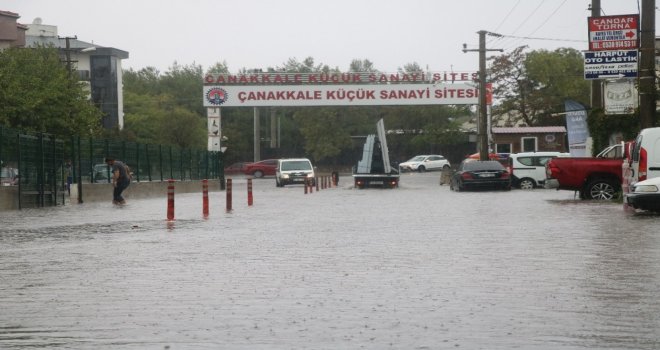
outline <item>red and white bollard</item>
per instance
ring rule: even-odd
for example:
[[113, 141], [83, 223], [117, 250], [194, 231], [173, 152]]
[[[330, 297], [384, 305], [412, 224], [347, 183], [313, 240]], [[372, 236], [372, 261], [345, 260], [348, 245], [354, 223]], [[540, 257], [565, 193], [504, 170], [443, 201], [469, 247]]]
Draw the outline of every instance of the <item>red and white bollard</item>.
[[204, 218], [208, 218], [209, 214], [209, 208], [208, 187], [208, 180], [203, 178], [202, 182], [203, 200], [203, 216]]
[[253, 192], [252, 179], [250, 178], [248, 179], [247, 180], [247, 198], [248, 206], [252, 206], [253, 204]]
[[174, 221], [174, 194], [175, 188], [173, 179], [169, 179], [168, 181], [167, 194], [168, 203], [167, 208], [167, 217], [168, 221]]
[[227, 179], [226, 182], [227, 182], [226, 187], [226, 212], [231, 212], [232, 210], [232, 179]]

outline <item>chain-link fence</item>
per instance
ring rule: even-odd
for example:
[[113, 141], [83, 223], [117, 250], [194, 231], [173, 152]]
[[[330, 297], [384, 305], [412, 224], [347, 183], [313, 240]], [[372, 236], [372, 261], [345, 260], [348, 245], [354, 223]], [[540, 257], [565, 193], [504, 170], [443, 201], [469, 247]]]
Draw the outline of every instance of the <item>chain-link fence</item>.
[[18, 174], [18, 181], [2, 178], [2, 185], [18, 185], [19, 201], [19, 208], [39, 207], [63, 204], [70, 186], [86, 183], [111, 183], [110, 169], [104, 161], [105, 157], [112, 157], [123, 162], [129, 166], [133, 174], [133, 181], [164, 181], [171, 179], [183, 181], [207, 179], [224, 179], [224, 167], [222, 153], [203, 150], [183, 149], [172, 146], [142, 144], [124, 141], [74, 137], [68, 140], [61, 140], [44, 133], [35, 134], [22, 132], [12, 129], [0, 127], [0, 165], [3, 169], [3, 174]]

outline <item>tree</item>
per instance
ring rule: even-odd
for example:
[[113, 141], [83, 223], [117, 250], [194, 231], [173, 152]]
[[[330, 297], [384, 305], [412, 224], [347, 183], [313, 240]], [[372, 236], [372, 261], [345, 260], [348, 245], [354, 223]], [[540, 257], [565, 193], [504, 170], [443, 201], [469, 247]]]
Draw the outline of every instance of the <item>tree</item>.
[[362, 60], [358, 59], [353, 59], [350, 64], [349, 69], [350, 72], [377, 72], [378, 70], [374, 68], [373, 62], [372, 62], [367, 59]]
[[321, 64], [315, 65], [313, 57], [308, 57], [302, 61], [304, 62], [298, 62], [295, 58], [291, 58], [285, 63], [281, 66], [275, 68], [274, 71], [295, 72], [300, 73], [323, 72], [327, 72], [331, 70], [327, 65]]
[[343, 150], [352, 146], [351, 136], [345, 128], [341, 128], [342, 120], [339, 109], [331, 108], [306, 108], [298, 110], [294, 115], [293, 118], [298, 124], [301, 133], [305, 141], [304, 147], [306, 153], [310, 155], [315, 161], [320, 161], [337, 157]]
[[[206, 112], [201, 100], [203, 87], [202, 82], [202, 67], [194, 64], [183, 66], [175, 62], [167, 72], [161, 74], [158, 70], [152, 67], [144, 68], [138, 71], [129, 70], [124, 72], [125, 118], [125, 125], [126, 133], [131, 135], [136, 141], [143, 143], [169, 144], [184, 148], [206, 148]], [[213, 69], [221, 66], [217, 65]]]
[[583, 58], [579, 51], [569, 48], [561, 48], [553, 51], [539, 50], [525, 53], [526, 45], [514, 49], [510, 54], [491, 57], [490, 79], [494, 86], [493, 93], [495, 98], [502, 101], [493, 110], [494, 120], [508, 118], [509, 123], [515, 123], [521, 121], [528, 126], [541, 125], [551, 122], [550, 113], [563, 112], [565, 99], [571, 99], [584, 103], [589, 102], [589, 83], [583, 79]]
[[419, 73], [424, 72], [424, 71], [420, 65], [416, 62], [412, 62], [404, 65], [403, 68], [399, 68], [399, 72], [404, 73]]
[[101, 128], [102, 112], [89, 102], [88, 94], [75, 75], [70, 73], [60, 59], [56, 48], [39, 46], [35, 48], [11, 48], [0, 52], [0, 112], [0, 124], [22, 130], [48, 133], [60, 136], [89, 136], [98, 134]]
[[165, 111], [159, 127], [162, 139], [166, 140], [170, 143], [181, 148], [201, 149], [205, 149], [207, 145], [207, 141], [206, 120], [202, 119], [195, 113], [183, 107], [177, 106]]
[[176, 61], [167, 72], [163, 73], [159, 79], [160, 93], [170, 95], [175, 101], [176, 105], [183, 107], [198, 114], [201, 117], [206, 117], [206, 111], [202, 104], [202, 99], [203, 87], [202, 83], [203, 79], [203, 70], [201, 66], [196, 64], [186, 65], [179, 65]]

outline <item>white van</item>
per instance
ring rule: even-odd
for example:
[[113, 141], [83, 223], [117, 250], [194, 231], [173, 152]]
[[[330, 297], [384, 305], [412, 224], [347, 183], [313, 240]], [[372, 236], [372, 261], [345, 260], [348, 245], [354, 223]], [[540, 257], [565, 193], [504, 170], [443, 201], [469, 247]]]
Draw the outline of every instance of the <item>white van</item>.
[[[628, 158], [624, 162], [623, 168], [624, 184], [631, 186], [640, 181], [653, 178], [660, 176], [660, 127], [642, 129], [633, 144]], [[624, 192], [627, 186], [624, 186]]]
[[313, 166], [309, 159], [303, 158], [295, 158], [291, 159], [279, 159], [276, 170], [276, 187], [283, 187], [289, 184], [304, 184], [308, 181], [311, 181], [313, 186], [315, 183], [315, 174]]
[[509, 164], [508, 169], [511, 175], [513, 186], [523, 189], [532, 189], [536, 187], [542, 187], [546, 179], [546, 171], [545, 166], [550, 159], [557, 157], [570, 157], [570, 153], [554, 152], [524, 152], [509, 155]]

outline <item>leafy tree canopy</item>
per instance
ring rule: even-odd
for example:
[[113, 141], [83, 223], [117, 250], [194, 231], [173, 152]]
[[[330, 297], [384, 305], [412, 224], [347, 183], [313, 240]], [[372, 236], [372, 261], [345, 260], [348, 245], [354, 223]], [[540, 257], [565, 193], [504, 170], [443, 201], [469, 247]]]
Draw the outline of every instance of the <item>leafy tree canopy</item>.
[[0, 125], [29, 131], [42, 132], [63, 136], [77, 135], [84, 136], [97, 135], [101, 128], [101, 111], [90, 103], [85, 87], [77, 79], [77, 75], [71, 74], [63, 64], [56, 48], [39, 46], [35, 48], [10, 48], [0, 52], [0, 112]]
[[589, 82], [583, 79], [583, 58], [580, 52], [571, 48], [561, 48], [553, 51], [541, 50], [526, 52], [527, 47], [523, 46], [515, 49], [508, 54], [491, 57], [490, 79], [494, 85], [493, 94], [500, 102], [493, 110], [494, 118], [506, 119], [513, 124], [519, 122], [529, 126], [545, 125], [549, 123], [557, 123], [550, 118], [550, 113], [563, 112], [565, 100], [572, 99], [588, 105], [590, 91]]
[[[152, 67], [144, 68], [138, 71], [130, 70], [124, 71], [125, 129], [123, 133], [126, 138], [140, 142], [176, 145], [183, 148], [206, 148], [205, 120], [206, 112], [201, 102], [203, 71], [201, 65], [180, 65], [176, 62], [164, 74]], [[221, 69], [222, 65], [218, 64], [211, 69]]]

